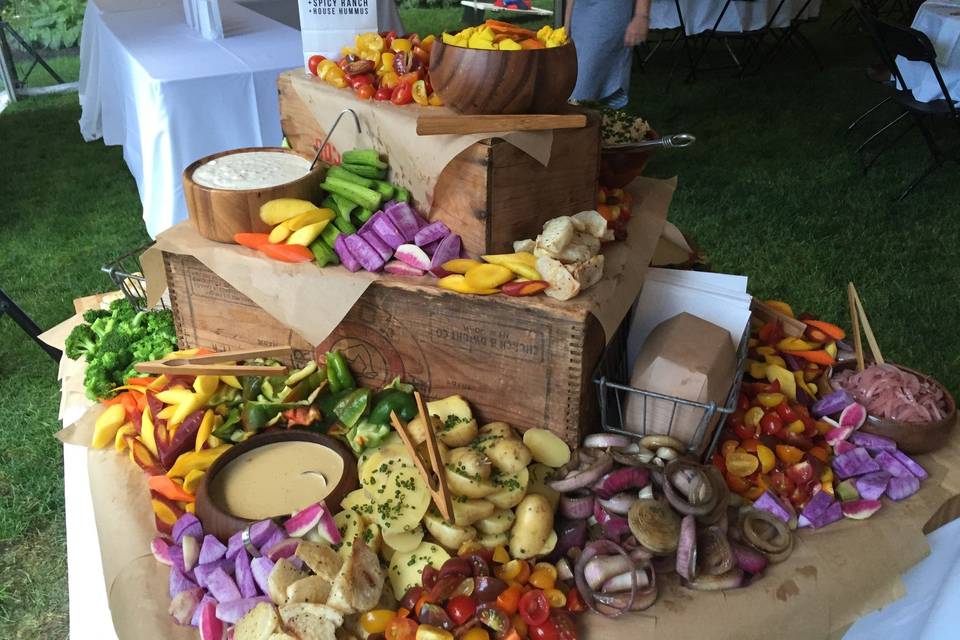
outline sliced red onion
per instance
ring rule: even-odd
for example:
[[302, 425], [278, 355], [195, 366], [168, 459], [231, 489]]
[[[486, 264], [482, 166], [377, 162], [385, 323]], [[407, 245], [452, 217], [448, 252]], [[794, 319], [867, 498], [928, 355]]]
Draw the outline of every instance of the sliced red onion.
[[614, 518], [610, 518], [603, 526], [605, 537], [610, 540], [618, 542], [626, 535], [630, 533], [629, 523], [626, 518], [618, 517]]
[[574, 573], [577, 589], [590, 609], [596, 612], [609, 617], [617, 617], [630, 609], [635, 604], [637, 589], [635, 574], [631, 573], [631, 583], [628, 597], [621, 600], [600, 603], [607, 606], [604, 607], [598, 606], [597, 594], [589, 585], [584, 574], [585, 568], [588, 563], [600, 554], [617, 554], [630, 560], [628, 554], [620, 545], [608, 540], [599, 540], [588, 543], [576, 564]]
[[628, 436], [606, 433], [595, 433], [587, 436], [583, 441], [583, 447], [590, 448], [627, 447], [631, 444], [631, 440]]
[[684, 586], [692, 589], [704, 591], [712, 591], [738, 588], [745, 585], [744, 572], [739, 567], [735, 567], [727, 572], [718, 576], [702, 575], [692, 580], [687, 580], [683, 581]]
[[594, 497], [589, 491], [583, 490], [579, 490], [571, 493], [560, 495], [559, 509], [562, 515], [570, 519], [579, 520], [588, 518], [593, 513], [594, 507]]
[[556, 563], [557, 575], [558, 579], [566, 581], [567, 580], [572, 580], [574, 576], [572, 568], [568, 559], [566, 558], [561, 558]]
[[587, 467], [581, 471], [577, 472], [571, 472], [565, 477], [559, 480], [555, 480], [548, 483], [551, 488], [561, 493], [566, 493], [591, 486], [613, 467], [614, 462], [612, 457], [606, 452], [602, 452], [600, 456]]
[[737, 565], [745, 572], [752, 574], [758, 574], [764, 571], [768, 563], [767, 558], [760, 552], [744, 545], [733, 543], [731, 545]]
[[649, 586], [637, 592], [630, 603], [629, 598], [632, 593], [625, 591], [613, 594], [601, 593], [595, 594], [598, 610], [605, 615], [618, 615], [617, 611], [622, 611], [623, 606], [629, 603], [629, 611], [641, 611], [647, 609], [655, 603], [658, 593], [656, 582], [656, 572], [649, 565], [645, 569]]
[[[632, 579], [629, 571], [614, 576], [604, 581], [601, 587], [601, 591], [605, 593], [614, 593], [628, 590]], [[636, 581], [638, 588], [643, 589], [649, 586], [650, 577], [646, 567], [642, 566], [631, 570], [635, 574], [633, 577]]]
[[676, 554], [676, 572], [684, 579], [689, 580], [696, 577], [697, 557], [696, 534], [696, 521], [694, 516], [689, 514], [682, 517], [679, 541]]
[[[598, 499], [599, 504], [609, 513], [624, 515], [628, 512], [631, 505], [639, 499], [637, 495], [624, 491], [607, 500]], [[561, 496], [561, 506], [563, 499]]]

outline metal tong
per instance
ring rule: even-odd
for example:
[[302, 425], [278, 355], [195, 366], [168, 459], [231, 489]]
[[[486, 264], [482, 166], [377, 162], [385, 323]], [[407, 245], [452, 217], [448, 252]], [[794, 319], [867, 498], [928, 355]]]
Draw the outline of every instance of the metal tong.
[[627, 152], [636, 152], [662, 148], [663, 149], [676, 149], [685, 148], [691, 146], [696, 142], [696, 138], [691, 134], [683, 133], [664, 136], [654, 139], [637, 142], [603, 145], [603, 150], [613, 150]]
[[310, 166], [309, 170], [312, 171], [319, 160], [322, 152], [328, 143], [329, 140], [344, 114], [349, 112], [353, 117], [357, 130], [358, 134], [362, 133], [358, 115], [353, 109], [347, 108], [340, 112], [320, 145]]
[[291, 346], [283, 346], [221, 352], [210, 354], [144, 362], [135, 365], [135, 369], [143, 373], [177, 375], [250, 375], [259, 376], [284, 375], [288, 373], [288, 367], [284, 365], [237, 365], [236, 361], [258, 358], [270, 358], [289, 357], [291, 353]]

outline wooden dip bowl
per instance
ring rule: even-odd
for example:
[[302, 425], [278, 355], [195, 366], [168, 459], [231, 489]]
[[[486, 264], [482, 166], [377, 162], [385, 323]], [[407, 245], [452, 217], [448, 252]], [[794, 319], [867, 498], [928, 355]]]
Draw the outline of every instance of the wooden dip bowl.
[[[957, 421], [957, 408], [955, 400], [949, 392], [940, 382], [929, 376], [920, 372], [898, 364], [888, 363], [904, 371], [914, 374], [923, 381], [931, 383], [943, 391], [946, 407], [945, 417], [940, 420], [924, 422], [905, 422], [881, 418], [869, 414], [860, 431], [889, 438], [895, 441], [899, 449], [910, 455], [926, 453], [939, 448], [944, 445]], [[851, 368], [856, 363], [850, 362], [835, 366], [833, 370]], [[829, 386], [833, 390], [840, 388], [834, 384], [832, 378], [833, 371], [830, 371]]]
[[209, 155], [190, 164], [183, 172], [183, 186], [189, 217], [200, 234], [206, 238], [218, 242], [233, 243], [234, 234], [244, 232], [269, 232], [272, 228], [260, 219], [259, 210], [262, 204], [278, 198], [292, 198], [317, 201], [321, 193], [319, 186], [325, 173], [326, 165], [320, 163], [306, 175], [287, 183], [274, 186], [254, 189], [221, 189], [202, 186], [194, 182], [192, 177], [195, 170], [210, 161], [229, 155], [248, 152], [279, 152], [301, 156], [312, 162], [312, 157], [289, 149], [277, 147], [254, 147], [236, 149]]
[[446, 105], [461, 114], [493, 114], [558, 113], [565, 109], [577, 79], [577, 56], [573, 42], [554, 48], [509, 51], [474, 49], [447, 45], [437, 40], [431, 50], [430, 75], [431, 83]]
[[358, 488], [359, 484], [355, 457], [347, 446], [334, 438], [318, 433], [297, 429], [269, 431], [252, 437], [232, 447], [219, 457], [208, 470], [196, 493], [196, 515], [201, 522], [205, 531], [224, 541], [237, 532], [252, 524], [255, 520], [239, 517], [228, 512], [222, 505], [218, 504], [212, 495], [211, 484], [217, 476], [232, 462], [239, 457], [260, 447], [277, 443], [299, 441], [323, 445], [343, 458], [343, 472], [339, 481], [323, 499], [333, 512], [339, 511], [340, 502], [350, 492]]

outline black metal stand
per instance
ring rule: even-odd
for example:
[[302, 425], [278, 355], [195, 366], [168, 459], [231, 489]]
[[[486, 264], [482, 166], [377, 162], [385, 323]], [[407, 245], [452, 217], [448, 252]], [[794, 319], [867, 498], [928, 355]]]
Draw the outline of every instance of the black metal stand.
[[59, 363], [61, 356], [61, 351], [45, 343], [38, 338], [42, 331], [40, 327], [0, 288], [0, 319], [6, 314], [11, 318], [56, 362]]
[[[77, 83], [67, 83], [43, 58], [8, 22], [0, 20], [0, 79], [6, 87], [10, 100], [15, 101], [22, 96], [69, 91], [77, 88]], [[31, 65], [24, 75], [20, 78], [13, 60], [12, 52], [8, 38], [8, 33], [32, 59]], [[58, 84], [39, 88], [25, 88], [25, 82], [37, 65], [43, 67]]]

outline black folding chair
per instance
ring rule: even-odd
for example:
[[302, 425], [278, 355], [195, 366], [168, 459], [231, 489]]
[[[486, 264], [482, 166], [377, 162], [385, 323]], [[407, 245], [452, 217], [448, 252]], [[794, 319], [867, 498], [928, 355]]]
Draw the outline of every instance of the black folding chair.
[[760, 29], [745, 31], [721, 31], [720, 26], [723, 19], [734, 2], [749, 3], [763, 1], [761, 0], [726, 0], [723, 5], [716, 19], [712, 28], [699, 35], [702, 43], [697, 54], [694, 58], [689, 72], [686, 78], [686, 82], [692, 82], [699, 71], [707, 69], [700, 66], [712, 42], [716, 39], [722, 40], [727, 51], [733, 61], [733, 66], [727, 66], [713, 67], [709, 69], [714, 71], [733, 68], [737, 69], [738, 75], [743, 75], [747, 68], [730, 46], [730, 40], [743, 41], [746, 54], [746, 58], [749, 63], [761, 45], [764, 38], [770, 35], [772, 25], [787, 0], [780, 0], [773, 14]]
[[[919, 129], [931, 155], [932, 161], [917, 178], [911, 182], [897, 200], [902, 200], [929, 175], [941, 166], [948, 158], [932, 133], [928, 123], [934, 120], [941, 120], [951, 123], [960, 134], [960, 114], [944, 81], [936, 59], [936, 52], [927, 35], [918, 30], [892, 23], [865, 11], [859, 0], [852, 0], [855, 9], [868, 27], [882, 59], [889, 67], [895, 81], [891, 97], [892, 101], [903, 109], [902, 115], [881, 130], [885, 131], [901, 120], [909, 118], [913, 125], [902, 132], [892, 141], [886, 144], [888, 149], [915, 126]], [[928, 64], [937, 82], [943, 98], [929, 102], [918, 101], [914, 96], [911, 88], [906, 82], [897, 61], [899, 56], [912, 62]]]
[[[659, 29], [651, 28], [650, 31], [663, 32], [657, 39], [634, 47], [634, 56], [642, 73], [653, 56], [665, 43], [669, 43], [668, 50], [672, 50], [681, 42], [689, 68], [693, 67], [693, 54], [690, 43], [690, 39], [687, 34], [685, 21], [679, 0], [674, 0], [679, 26], [674, 29]], [[672, 78], [677, 65], [676, 59], [673, 60], [665, 89], [669, 87]]]
[[23, 331], [41, 347], [55, 362], [59, 363], [61, 356], [61, 352], [40, 340], [39, 336], [42, 332], [41, 328], [0, 288], [0, 320], [6, 314], [23, 329]]
[[[765, 65], [771, 63], [784, 51], [787, 45], [792, 45], [799, 50], [806, 53], [814, 62], [818, 69], [822, 71], [824, 67], [816, 50], [812, 43], [800, 29], [807, 24], [817, 20], [817, 18], [810, 18], [805, 15], [813, 0], [805, 0], [790, 20], [787, 26], [779, 28], [772, 26], [785, 2], [782, 2], [770, 20], [768, 29], [774, 38], [773, 44], [754, 70], [758, 71]], [[761, 39], [760, 44], [764, 43]]]

